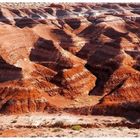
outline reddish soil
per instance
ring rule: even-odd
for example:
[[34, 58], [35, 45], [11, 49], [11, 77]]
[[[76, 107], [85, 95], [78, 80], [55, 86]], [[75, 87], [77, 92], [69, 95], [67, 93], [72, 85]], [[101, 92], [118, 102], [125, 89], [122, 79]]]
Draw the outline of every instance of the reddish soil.
[[[127, 118], [132, 121], [137, 121], [140, 117], [140, 32], [140, 4], [108, 4], [104, 3], [96, 4], [92, 3], [83, 4], [85, 3], [70, 4], [66, 3], [62, 4], [31, 3], [27, 4], [14, 3], [16, 4], [1, 3], [0, 6], [0, 114], [18, 114], [34, 112], [46, 112], [50, 113], [67, 112], [75, 114], [92, 115], [104, 115], [119, 116]], [[11, 136], [12, 136], [15, 130], [10, 130]]]

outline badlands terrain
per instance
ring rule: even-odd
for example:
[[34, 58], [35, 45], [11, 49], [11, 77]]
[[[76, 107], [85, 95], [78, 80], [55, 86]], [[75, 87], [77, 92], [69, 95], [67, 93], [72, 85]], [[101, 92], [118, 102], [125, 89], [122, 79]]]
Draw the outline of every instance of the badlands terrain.
[[[79, 3], [75, 4], [63, 3], [58, 4], [40, 3], [1, 3], [0, 6], [0, 136], [88, 136], [140, 136], [139, 127], [140, 129], [140, 4], [136, 3], [113, 4], [103, 3], [98, 4], [94, 3]], [[64, 121], [67, 117], [68, 123]], [[29, 135], [31, 130], [33, 134]]]

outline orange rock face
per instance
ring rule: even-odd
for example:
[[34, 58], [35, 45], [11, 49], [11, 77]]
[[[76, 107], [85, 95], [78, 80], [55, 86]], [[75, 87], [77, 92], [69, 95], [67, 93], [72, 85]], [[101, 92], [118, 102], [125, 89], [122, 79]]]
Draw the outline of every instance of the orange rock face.
[[95, 114], [114, 115], [125, 115], [134, 112], [139, 114], [140, 100], [140, 31], [140, 18], [138, 8], [140, 5], [132, 4], [125, 5], [121, 4], [67, 4], [49, 4], [27, 5], [14, 5], [2, 4], [0, 7], [0, 113], [16, 113], [35, 112], [37, 111], [42, 112], [46, 111], [50, 112], [54, 112], [60, 109], [65, 110], [67, 109], [74, 110], [79, 107], [79, 110], [86, 109], [86, 107], [90, 108], [89, 113]]

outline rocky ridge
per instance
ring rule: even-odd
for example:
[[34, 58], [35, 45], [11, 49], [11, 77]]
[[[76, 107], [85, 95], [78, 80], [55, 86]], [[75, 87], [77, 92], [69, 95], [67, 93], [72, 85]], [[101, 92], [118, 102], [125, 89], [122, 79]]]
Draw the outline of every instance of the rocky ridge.
[[119, 116], [132, 114], [134, 113], [139, 117], [140, 79], [140, 61], [139, 57], [140, 53], [140, 32], [140, 27], [139, 4], [81, 4], [47, 4], [43, 3], [39, 5], [10, 4], [1, 4], [0, 9], [0, 113], [19, 113], [34, 112], [38, 111], [42, 112], [46, 111], [53, 112], [60, 110], [72, 110], [69, 112], [75, 112], [76, 107], [80, 114], [84, 108], [85, 109], [90, 108], [88, 114], [116, 115]]

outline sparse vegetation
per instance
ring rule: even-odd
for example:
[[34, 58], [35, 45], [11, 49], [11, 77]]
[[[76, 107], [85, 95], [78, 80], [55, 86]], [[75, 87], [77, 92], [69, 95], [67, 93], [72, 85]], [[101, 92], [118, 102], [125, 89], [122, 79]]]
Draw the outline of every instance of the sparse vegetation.
[[53, 132], [60, 132], [62, 130], [59, 128], [57, 128], [52, 131]]
[[56, 122], [51, 126], [56, 127], [64, 127], [64, 125], [63, 121], [58, 121]]
[[81, 118], [78, 120], [83, 121], [83, 119]]
[[73, 130], [74, 130], [78, 131], [81, 130], [82, 127], [79, 125], [74, 125], [70, 128]]
[[17, 121], [18, 120], [15, 120], [11, 121], [11, 123], [16, 123]]

